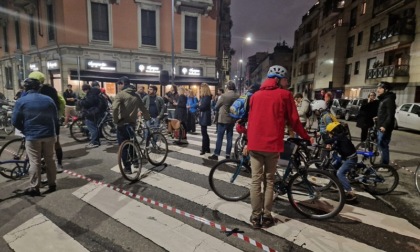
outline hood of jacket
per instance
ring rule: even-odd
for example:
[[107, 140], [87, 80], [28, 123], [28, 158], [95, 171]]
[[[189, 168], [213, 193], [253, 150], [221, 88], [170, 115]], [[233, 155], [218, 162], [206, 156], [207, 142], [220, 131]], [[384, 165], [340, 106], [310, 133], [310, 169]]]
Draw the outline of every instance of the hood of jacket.
[[383, 100], [388, 98], [394, 101], [396, 100], [396, 94], [393, 92], [387, 92], [379, 96], [378, 97], [379, 100]]
[[133, 87], [129, 86], [130, 87], [125, 88], [122, 90], [121, 91], [121, 92], [125, 92], [130, 94], [131, 95], [136, 95], [136, 91]]
[[267, 78], [262, 84], [260, 90], [269, 90], [278, 89], [279, 87], [276, 82], [276, 79], [274, 78]]

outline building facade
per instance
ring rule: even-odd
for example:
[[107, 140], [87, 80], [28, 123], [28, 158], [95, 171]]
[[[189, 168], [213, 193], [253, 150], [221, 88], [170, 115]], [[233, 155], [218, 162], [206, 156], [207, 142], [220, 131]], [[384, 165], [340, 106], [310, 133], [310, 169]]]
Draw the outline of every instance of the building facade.
[[0, 6], [3, 10], [0, 15], [0, 24], [2, 28], [0, 32], [1, 45], [0, 54], [0, 91], [10, 98], [16, 93], [22, 80], [33, 70], [38, 70], [46, 74], [47, 82], [51, 84], [61, 93], [69, 83], [77, 89], [84, 83], [98, 79], [111, 97], [117, 93], [115, 81], [122, 76], [128, 76], [137, 87], [156, 83], [161, 95], [171, 86], [159, 84], [172, 84], [172, 35], [172, 12], [174, 12], [174, 37], [173, 41], [174, 53], [174, 69], [173, 84], [186, 86], [198, 92], [199, 84], [206, 82], [214, 89], [219, 82], [217, 65], [218, 51], [218, 19], [222, 0], [174, 0], [174, 7], [172, 1], [158, 0], [135, 0], [131, 1], [111, 0], [41, 0], [37, 1], [27, 0], [18, 0], [14, 1], [0, 1]]
[[[366, 97], [369, 92], [376, 90], [376, 84], [381, 81], [389, 81], [397, 95], [397, 105], [406, 102], [420, 102], [420, 77], [419, 70], [415, 68], [420, 62], [419, 53], [420, 47], [418, 18], [416, 18], [420, 13], [419, 1], [413, 0], [347, 0], [343, 1], [335, 0], [319, 0], [302, 19], [302, 24], [295, 33], [295, 45], [292, 82], [297, 91], [307, 91], [309, 97], [314, 97], [322, 89], [332, 90], [336, 97], [345, 97], [349, 98]], [[307, 50], [308, 41], [317, 41], [315, 48], [311, 47]], [[313, 68], [311, 62], [315, 62]]]

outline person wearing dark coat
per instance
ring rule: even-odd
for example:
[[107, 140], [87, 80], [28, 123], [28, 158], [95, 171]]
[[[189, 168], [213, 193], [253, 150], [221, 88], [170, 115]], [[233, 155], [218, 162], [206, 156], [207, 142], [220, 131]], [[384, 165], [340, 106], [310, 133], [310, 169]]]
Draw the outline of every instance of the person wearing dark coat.
[[391, 138], [392, 132], [394, 128], [396, 107], [396, 94], [390, 91], [392, 87], [389, 82], [380, 82], [377, 88], [378, 98], [380, 102], [379, 104], [377, 118], [378, 140], [378, 146], [382, 153], [382, 164], [389, 164], [390, 160], [389, 151], [389, 145]]
[[[187, 121], [188, 117], [187, 106], [187, 98], [185, 95], [185, 89], [181, 87], [178, 90], [179, 95], [177, 101], [173, 103], [175, 107], [175, 119], [179, 120], [181, 123], [185, 131], [185, 138], [186, 140]], [[175, 141], [176, 144], [180, 143], [179, 141]]]
[[211, 115], [212, 111], [211, 106], [212, 95], [209, 87], [207, 83], [202, 83], [201, 85], [201, 89], [199, 105], [198, 109], [200, 113], [199, 121], [200, 127], [201, 125], [202, 142], [202, 146], [200, 151], [200, 155], [204, 155], [206, 153], [210, 153], [210, 141], [209, 136], [206, 128], [212, 124]]
[[361, 142], [364, 142], [367, 138], [368, 133], [368, 129], [374, 126], [374, 123], [373, 118], [377, 116], [378, 110], [379, 102], [380, 101], [376, 100], [376, 96], [375, 92], [374, 92], [369, 93], [369, 94], [367, 102], [361, 106], [359, 112], [357, 116], [357, 121], [356, 126], [360, 128], [361, 128]]

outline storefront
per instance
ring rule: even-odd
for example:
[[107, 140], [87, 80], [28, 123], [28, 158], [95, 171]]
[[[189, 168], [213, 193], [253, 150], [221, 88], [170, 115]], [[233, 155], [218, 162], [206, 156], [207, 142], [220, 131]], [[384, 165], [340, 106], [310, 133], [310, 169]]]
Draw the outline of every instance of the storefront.
[[65, 90], [62, 90], [61, 74], [60, 69], [60, 61], [58, 60], [49, 60], [51, 61], [47, 61], [47, 68], [49, 79], [47, 79], [46, 78], [45, 83], [51, 84], [57, 91], [57, 92], [61, 93]]

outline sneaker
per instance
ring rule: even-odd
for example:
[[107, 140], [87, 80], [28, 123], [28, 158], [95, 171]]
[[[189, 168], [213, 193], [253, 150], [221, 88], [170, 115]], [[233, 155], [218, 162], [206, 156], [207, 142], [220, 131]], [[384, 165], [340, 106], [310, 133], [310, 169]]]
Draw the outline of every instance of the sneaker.
[[88, 143], [90, 144], [86, 145], [86, 148], [91, 149], [92, 148], [96, 148], [100, 146], [97, 144]]
[[41, 194], [38, 188], [30, 187], [32, 188], [27, 188], [24, 192], [24, 194], [32, 197], [36, 196], [40, 196]]
[[346, 195], [346, 201], [352, 201], [356, 200], [356, 195], [352, 192], [347, 192]]
[[254, 229], [258, 229], [262, 228], [261, 219], [261, 217], [260, 216], [254, 217], [256, 216], [252, 216], [250, 217], [250, 221], [252, 225], [252, 226]]
[[69, 128], [70, 124], [66, 124], [65, 127], [65, 128]]
[[131, 168], [125, 168], [124, 171], [125, 174], [132, 174]]
[[57, 168], [56, 172], [57, 170], [57, 173], [62, 173], [63, 171], [63, 165], [61, 164], [57, 164], [56, 168]]
[[230, 155], [226, 155], [226, 159], [230, 159], [231, 158]]
[[209, 155], [208, 159], [213, 160], [218, 160], [218, 156], [214, 154], [210, 156]]
[[56, 185], [50, 185], [48, 189], [49, 190], [47, 190], [43, 193], [46, 194], [51, 193], [56, 191]]
[[261, 224], [262, 228], [268, 228], [274, 226], [275, 222], [273, 217], [269, 216], [271, 217], [263, 217], [262, 220]]

